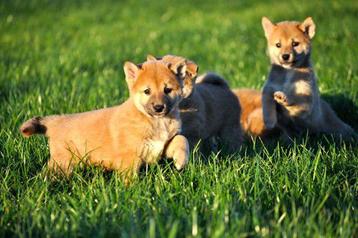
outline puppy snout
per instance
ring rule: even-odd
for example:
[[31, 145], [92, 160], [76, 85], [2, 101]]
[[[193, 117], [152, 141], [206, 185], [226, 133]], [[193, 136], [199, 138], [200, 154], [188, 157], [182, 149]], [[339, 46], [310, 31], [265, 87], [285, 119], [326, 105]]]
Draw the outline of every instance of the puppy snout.
[[290, 58], [290, 54], [282, 54], [282, 56], [281, 56], [284, 61], [288, 61]]
[[163, 104], [156, 104], [152, 106], [154, 107], [153, 108], [156, 113], [160, 113], [164, 111], [165, 107], [165, 105]]

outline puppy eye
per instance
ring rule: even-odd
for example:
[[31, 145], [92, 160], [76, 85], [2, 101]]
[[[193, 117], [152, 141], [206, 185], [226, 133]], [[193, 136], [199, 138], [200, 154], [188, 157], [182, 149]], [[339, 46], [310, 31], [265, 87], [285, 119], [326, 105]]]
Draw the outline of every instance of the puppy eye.
[[281, 43], [276, 43], [276, 47], [279, 48], [281, 48]]
[[145, 89], [143, 92], [145, 93], [143, 94], [150, 95], [151, 91], [150, 88]]
[[165, 87], [164, 89], [164, 93], [167, 94], [171, 93], [172, 92], [172, 88]]
[[295, 47], [299, 45], [299, 42], [292, 42], [292, 46]]

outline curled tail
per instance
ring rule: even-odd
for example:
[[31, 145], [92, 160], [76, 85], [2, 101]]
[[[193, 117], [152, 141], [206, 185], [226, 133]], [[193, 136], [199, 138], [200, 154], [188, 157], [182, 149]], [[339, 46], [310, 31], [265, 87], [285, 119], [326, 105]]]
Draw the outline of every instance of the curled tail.
[[45, 125], [42, 117], [35, 117], [23, 123], [20, 128], [20, 131], [24, 137], [28, 137], [34, 134], [46, 134], [47, 129], [46, 125]]
[[205, 73], [207, 74], [200, 75], [196, 80], [196, 84], [205, 83], [220, 86], [229, 87], [229, 86], [225, 79], [218, 75], [214, 73]]

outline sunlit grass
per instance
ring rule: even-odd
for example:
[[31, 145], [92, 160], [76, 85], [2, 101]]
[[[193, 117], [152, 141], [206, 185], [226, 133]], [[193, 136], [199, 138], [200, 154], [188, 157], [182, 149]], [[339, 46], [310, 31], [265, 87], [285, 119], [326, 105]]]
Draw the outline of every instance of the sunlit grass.
[[56, 237], [71, 236], [94, 237], [117, 235], [124, 237], [244, 237], [261, 236], [294, 237], [353, 237], [358, 235], [357, 195], [358, 191], [358, 146], [335, 143], [326, 138], [304, 139], [290, 145], [273, 144], [266, 147], [259, 142], [245, 144], [237, 155], [212, 154], [207, 160], [194, 153], [187, 168], [178, 173], [169, 161], [145, 169], [131, 187], [125, 188], [115, 173], [105, 173], [99, 168], [77, 169], [70, 180], [49, 181], [44, 175], [46, 162], [49, 156], [46, 139], [41, 137], [23, 139], [17, 131], [21, 122], [35, 115], [79, 112], [119, 104], [128, 97], [122, 67], [123, 61], [143, 62], [147, 54], [160, 55], [169, 53], [185, 56], [199, 64], [201, 72], [214, 71], [224, 76], [232, 87], [246, 87], [261, 88], [269, 69], [269, 62], [265, 53], [266, 44], [260, 22], [262, 16], [266, 15], [276, 21], [288, 19], [301, 20], [310, 15], [316, 21], [317, 30], [313, 45], [313, 59], [322, 95], [334, 108], [340, 117], [357, 129], [358, 125], [358, 5], [356, 1], [231, 1], [227, 2], [207, 1], [35, 1], [7, 1], [0, 4], [0, 235], [22, 237], [41, 236]]

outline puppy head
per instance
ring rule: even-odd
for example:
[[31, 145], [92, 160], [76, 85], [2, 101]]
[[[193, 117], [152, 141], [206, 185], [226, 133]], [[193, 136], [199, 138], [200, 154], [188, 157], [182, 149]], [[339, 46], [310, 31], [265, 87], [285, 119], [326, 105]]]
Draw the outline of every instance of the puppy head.
[[168, 65], [160, 61], [149, 61], [151, 62], [146, 62], [141, 65], [136, 65], [130, 62], [126, 62], [124, 66], [124, 70], [128, 87], [131, 95], [138, 110], [151, 117], [163, 117], [178, 108], [178, 105], [182, 98], [182, 81], [185, 76], [186, 67], [185, 64]]
[[155, 61], [159, 60], [169, 65], [185, 64], [186, 65], [186, 69], [185, 76], [183, 80], [183, 97], [186, 98], [190, 96], [193, 90], [195, 84], [195, 80], [198, 72], [198, 65], [191, 61], [179, 56], [170, 55], [166, 55], [160, 58], [157, 58], [153, 56], [149, 55], [147, 57], [147, 61]]
[[262, 19], [262, 24], [268, 44], [268, 53], [272, 63], [279, 65], [286, 68], [297, 67], [301, 66], [309, 58], [311, 49], [311, 40], [315, 34], [315, 25], [311, 17], [306, 18], [302, 23], [296, 22], [290, 22], [286, 21], [275, 24], [271, 22], [268, 18], [264, 17]]

